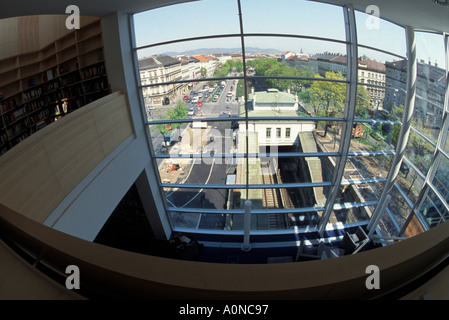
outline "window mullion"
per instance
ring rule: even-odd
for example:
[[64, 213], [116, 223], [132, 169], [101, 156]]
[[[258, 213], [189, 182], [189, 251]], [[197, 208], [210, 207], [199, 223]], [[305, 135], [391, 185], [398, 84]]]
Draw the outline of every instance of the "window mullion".
[[352, 6], [345, 6], [344, 10], [346, 35], [347, 40], [348, 70], [348, 77], [349, 83], [346, 89], [346, 96], [345, 117], [346, 121], [343, 125], [340, 150], [341, 155], [334, 172], [334, 182], [326, 202], [326, 208], [319, 222], [318, 231], [321, 235], [323, 235], [331, 214], [340, 189], [340, 186], [342, 181], [351, 141], [352, 128], [355, 117], [355, 107], [357, 94], [358, 68], [357, 34], [355, 20], [355, 14]]

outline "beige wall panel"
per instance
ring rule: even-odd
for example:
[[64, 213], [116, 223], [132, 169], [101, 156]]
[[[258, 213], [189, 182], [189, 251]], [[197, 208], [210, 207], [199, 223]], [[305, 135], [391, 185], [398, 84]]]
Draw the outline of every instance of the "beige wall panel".
[[50, 164], [42, 142], [32, 146], [19, 157], [10, 162], [0, 170], [0, 176], [2, 177], [0, 191], [0, 201], [11, 208], [14, 209], [28, 217], [32, 217], [34, 220], [42, 222], [55, 206], [63, 200], [64, 196]]
[[21, 143], [0, 158], [0, 202], [14, 210], [34, 220], [42, 223], [64, 198], [115, 148], [133, 133], [126, 101], [123, 94], [114, 93], [66, 116], [51, 125], [46, 127]]
[[19, 52], [17, 44], [18, 32], [17, 23], [18, 25], [18, 19], [0, 19], [0, 42], [1, 46], [0, 55], [0, 60], [13, 56], [15, 56]]
[[24, 17], [19, 17], [18, 23], [17, 28], [18, 26], [18, 48], [19, 52], [26, 53], [36, 51], [40, 49], [39, 42], [39, 16], [26, 16]]
[[44, 48], [46, 46], [72, 32], [75, 30], [70, 30], [66, 28], [65, 23], [67, 16], [59, 15], [44, 15], [39, 17], [39, 24], [38, 28], [39, 34], [39, 44], [40, 48]]
[[121, 143], [132, 134], [131, 122], [128, 111], [126, 107], [126, 102], [123, 95], [118, 101], [113, 101], [108, 103], [93, 111], [95, 121], [100, 138], [100, 142], [103, 148], [105, 154], [109, 154], [113, 150]]
[[50, 161], [55, 171], [56, 176], [60, 183], [61, 187], [66, 195], [104, 158], [104, 154], [98, 139], [98, 134], [96, 130], [94, 121], [90, 112], [72, 122], [68, 123], [61, 132], [57, 131], [47, 138], [45, 142], [46, 148], [49, 155]]
[[[0, 60], [14, 56], [32, 52], [43, 48], [68, 34], [74, 30], [68, 30], [65, 26], [65, 21], [68, 16], [61, 12], [61, 15], [48, 15], [20, 17], [5, 19], [0, 19], [0, 43], [1, 47], [0, 54]], [[96, 17], [86, 17], [82, 16], [80, 20], [80, 26], [82, 27], [99, 19]]]

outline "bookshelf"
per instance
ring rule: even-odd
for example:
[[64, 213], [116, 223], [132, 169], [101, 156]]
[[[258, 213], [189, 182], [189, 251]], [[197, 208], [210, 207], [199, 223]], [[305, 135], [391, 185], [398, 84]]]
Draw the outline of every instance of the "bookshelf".
[[0, 156], [32, 134], [69, 113], [111, 93], [104, 60], [101, 20], [97, 20], [61, 38], [37, 51], [19, 55], [0, 60]]

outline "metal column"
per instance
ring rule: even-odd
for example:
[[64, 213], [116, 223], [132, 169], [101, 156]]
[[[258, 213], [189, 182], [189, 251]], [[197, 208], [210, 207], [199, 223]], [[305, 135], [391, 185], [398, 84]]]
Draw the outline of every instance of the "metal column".
[[377, 222], [380, 221], [380, 217], [383, 213], [384, 204], [394, 185], [394, 182], [399, 172], [407, 144], [409, 136], [415, 102], [417, 73], [416, 46], [414, 29], [411, 27], [406, 27], [407, 51], [407, 91], [401, 130], [396, 149], [396, 153], [392, 163], [388, 177], [378, 203], [367, 227], [370, 232], [377, 227]]
[[351, 141], [352, 131], [355, 114], [355, 110], [357, 93], [358, 65], [357, 31], [356, 29], [355, 16], [352, 6], [345, 6], [344, 10], [347, 45], [348, 69], [348, 78], [349, 82], [346, 89], [346, 97], [345, 116], [346, 122], [343, 123], [343, 127], [339, 152], [340, 154], [340, 158], [333, 174], [333, 186], [332, 186], [327, 199], [325, 210], [319, 222], [318, 231], [321, 236], [323, 235], [333, 209], [335, 201], [339, 193], [347, 159]]
[[428, 184], [432, 182], [437, 170], [438, 170], [440, 161], [442, 156], [440, 150], [444, 150], [444, 145], [448, 137], [449, 125], [449, 35], [444, 33], [445, 59], [445, 68], [446, 77], [445, 81], [446, 87], [443, 110], [442, 125], [438, 139], [434, 156], [422, 189], [418, 196], [418, 199], [415, 204], [411, 213], [404, 224], [399, 234], [402, 235], [407, 228], [416, 212], [419, 211], [427, 195], [429, 188]]

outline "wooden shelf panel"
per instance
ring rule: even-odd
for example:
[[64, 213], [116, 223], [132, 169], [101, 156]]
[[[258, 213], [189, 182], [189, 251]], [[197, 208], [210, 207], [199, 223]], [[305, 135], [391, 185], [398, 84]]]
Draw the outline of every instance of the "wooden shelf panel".
[[42, 128], [70, 113], [110, 93], [104, 62], [103, 45], [100, 20], [78, 30], [74, 31], [42, 49], [38, 51], [11, 57], [0, 61], [0, 156]]
[[101, 25], [101, 21], [97, 21], [88, 25], [81, 29], [77, 30], [76, 37], [78, 42], [88, 39], [97, 35], [101, 35], [102, 33]]
[[17, 96], [21, 96], [22, 90], [21, 83], [18, 79], [17, 81], [11, 83], [4, 86], [0, 88], [0, 96], [4, 97], [3, 98], [3, 99], [4, 100], [0, 99], [0, 103], [1, 103], [5, 102], [14, 98], [15, 99], [17, 104], [21, 104], [21, 98], [17, 99], [16, 95]]
[[0, 73], [1, 77], [3, 78], [3, 75], [1, 75], [2, 74], [19, 68], [19, 59], [16, 55], [15, 57], [13, 57], [3, 60], [0, 61]]
[[39, 54], [40, 56], [39, 52], [34, 52], [32, 53], [24, 54], [19, 56], [19, 63], [20, 67], [23, 67], [36, 64], [37, 63], [39, 63], [40, 59]]
[[3, 87], [8, 85], [9, 84], [17, 81], [20, 80], [20, 74], [19, 69], [15, 69], [2, 73], [0, 73], [0, 89]]
[[55, 46], [56, 52], [58, 52], [64, 50], [73, 46], [76, 44], [76, 36], [75, 32], [73, 32], [63, 38], [55, 42]]

